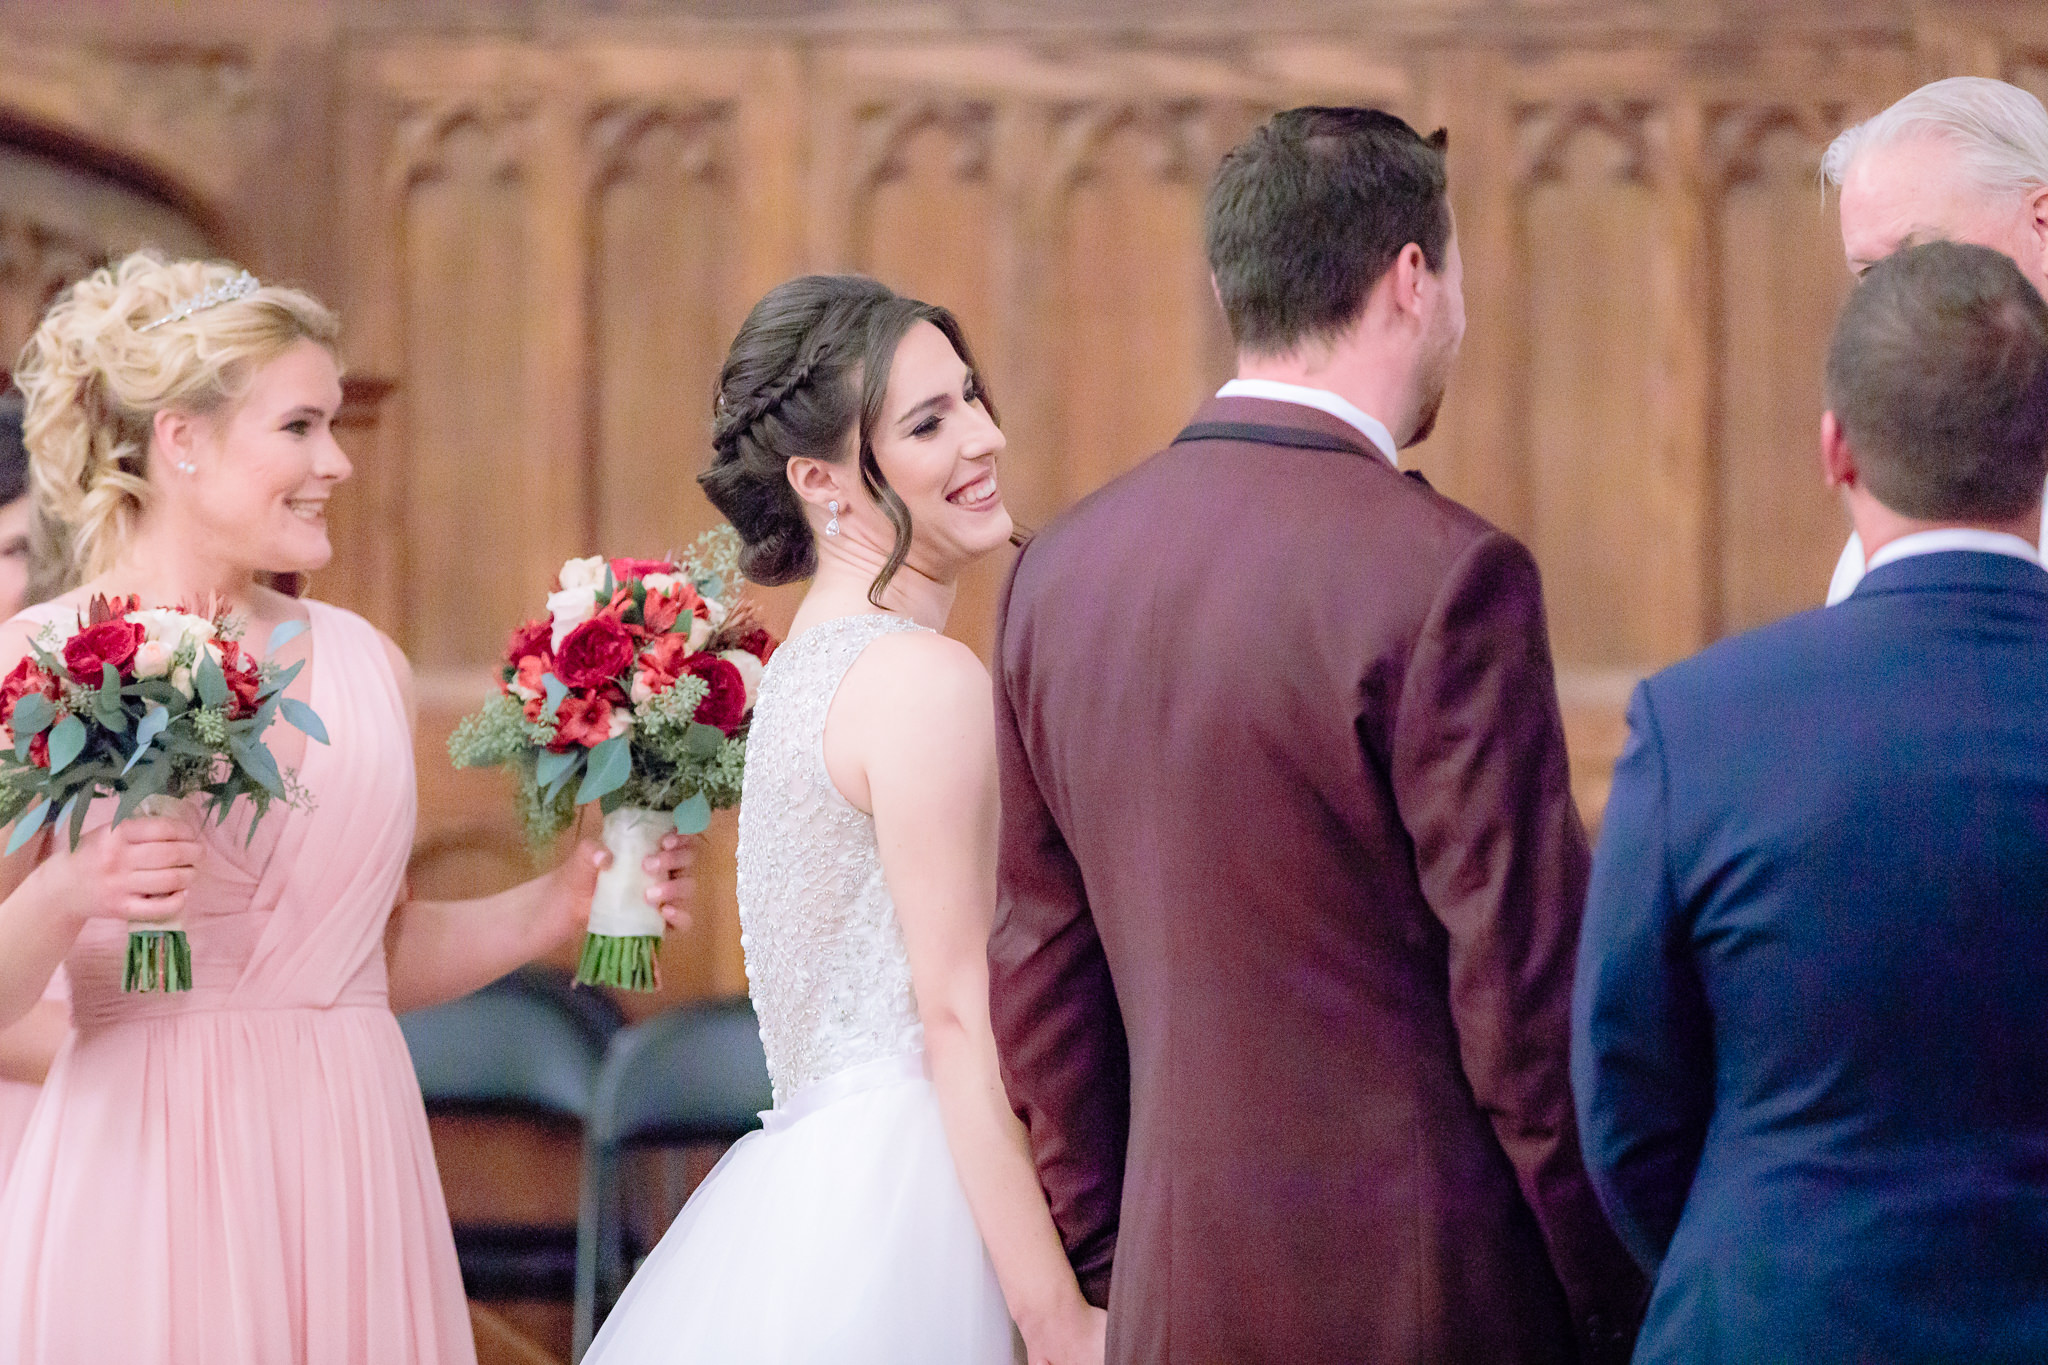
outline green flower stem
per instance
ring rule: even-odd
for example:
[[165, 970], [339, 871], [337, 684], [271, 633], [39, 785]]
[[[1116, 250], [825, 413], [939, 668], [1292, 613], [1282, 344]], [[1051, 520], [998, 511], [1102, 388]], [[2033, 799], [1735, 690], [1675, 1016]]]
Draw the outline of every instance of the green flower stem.
[[131, 927], [127, 943], [123, 985], [124, 992], [182, 992], [192, 990], [192, 970], [189, 943], [183, 930]]
[[640, 992], [652, 992], [660, 987], [658, 952], [662, 940], [659, 935], [624, 937], [589, 934], [585, 939], [575, 979], [579, 984], [611, 987]]

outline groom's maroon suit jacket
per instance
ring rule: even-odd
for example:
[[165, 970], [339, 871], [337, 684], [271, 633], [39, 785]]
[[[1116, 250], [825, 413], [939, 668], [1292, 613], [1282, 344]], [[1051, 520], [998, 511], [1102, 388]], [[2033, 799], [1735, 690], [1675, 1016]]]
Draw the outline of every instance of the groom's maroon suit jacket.
[[1091, 1300], [1109, 1305], [1111, 1365], [1384, 1362], [1491, 1365], [1625, 1358], [1647, 1290], [1598, 1208], [1582, 1165], [1567, 1074], [1569, 996], [1589, 857], [1571, 795], [1536, 566], [1519, 543], [1389, 464], [1347, 423], [1305, 406], [1238, 398], [1211, 400], [1195, 420], [1272, 425], [1358, 447], [1348, 453], [1218, 439], [1175, 445], [1086, 500], [1026, 546], [1004, 597], [996, 687], [1002, 786], [1001, 901], [990, 950], [993, 1013], [1010, 1097], [1023, 1117], [1055, 1218]]

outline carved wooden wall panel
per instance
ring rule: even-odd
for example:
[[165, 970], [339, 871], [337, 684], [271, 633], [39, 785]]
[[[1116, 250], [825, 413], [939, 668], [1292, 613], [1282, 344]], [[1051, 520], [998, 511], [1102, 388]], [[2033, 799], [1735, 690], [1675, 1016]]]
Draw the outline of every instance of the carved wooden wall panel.
[[1789, 110], [1739, 111], [1718, 125], [1725, 178], [1714, 245], [1719, 331], [1715, 428], [1718, 480], [1718, 627], [1729, 632], [1752, 628], [1814, 604], [1817, 585], [1825, 585], [1845, 534], [1843, 510], [1818, 476], [1818, 424], [1823, 404], [1819, 358], [1824, 357], [1836, 313], [1851, 284], [1833, 214], [1817, 190], [1820, 152], [1845, 121], [1838, 106], [1805, 120]]
[[605, 112], [591, 130], [594, 176], [591, 259], [592, 331], [589, 378], [593, 401], [595, 474], [589, 542], [617, 554], [655, 555], [687, 545], [716, 518], [694, 481], [707, 458], [711, 391], [728, 342], [748, 301], [735, 297], [735, 245], [743, 230], [734, 210], [730, 107], [712, 104], [685, 110], [626, 107]]
[[1649, 444], [1656, 431], [1655, 400], [1660, 385], [1657, 319], [1647, 295], [1661, 231], [1650, 110], [1632, 106], [1611, 109], [1583, 106], [1559, 114], [1537, 113], [1524, 126], [1527, 172], [1519, 278], [1509, 286], [1527, 290], [1525, 445], [1530, 496], [1527, 538], [1544, 570], [1554, 648], [1560, 659], [1578, 665], [1637, 666], [1664, 661], [1673, 651], [1661, 636], [1667, 614], [1657, 610], [1632, 611], [1619, 620], [1609, 604], [1625, 598], [1667, 600], [1676, 587], [1666, 566], [1668, 548], [1676, 534]]

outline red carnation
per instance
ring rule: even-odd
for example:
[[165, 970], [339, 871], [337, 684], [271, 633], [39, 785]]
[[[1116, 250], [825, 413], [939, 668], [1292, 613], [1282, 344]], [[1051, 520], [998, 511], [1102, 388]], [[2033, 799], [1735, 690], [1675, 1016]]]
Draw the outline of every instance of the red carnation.
[[120, 619], [111, 619], [83, 628], [64, 645], [64, 657], [66, 667], [75, 681], [88, 686], [98, 686], [103, 676], [103, 665], [111, 664], [125, 678], [145, 633], [143, 625]]
[[507, 648], [506, 660], [517, 669], [525, 659], [537, 657], [548, 663], [552, 662], [552, 621], [544, 617], [525, 622], [513, 634]]
[[614, 615], [599, 615], [575, 628], [564, 640], [556, 660], [555, 675], [570, 689], [596, 689], [611, 683], [632, 664], [636, 653], [634, 643], [627, 629]]
[[752, 654], [764, 664], [769, 661], [780, 643], [767, 629], [755, 628], [739, 638], [732, 647]]
[[709, 689], [695, 711], [694, 719], [699, 723], [715, 726], [729, 736], [737, 730], [744, 719], [747, 705], [745, 683], [738, 669], [728, 661], [708, 653], [699, 653], [684, 659], [681, 671], [704, 679]]
[[673, 573], [676, 566], [667, 560], [622, 558], [615, 558], [608, 561], [614, 578], [620, 584], [640, 579], [652, 574]]
[[604, 697], [591, 693], [572, 693], [563, 699], [556, 713], [557, 727], [556, 739], [547, 747], [556, 752], [564, 752], [576, 744], [591, 749], [610, 737], [611, 705]]

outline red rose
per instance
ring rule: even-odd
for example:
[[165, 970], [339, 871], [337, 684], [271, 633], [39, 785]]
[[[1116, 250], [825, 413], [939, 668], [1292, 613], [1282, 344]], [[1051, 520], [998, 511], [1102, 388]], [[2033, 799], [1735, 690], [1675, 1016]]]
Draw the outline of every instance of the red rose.
[[739, 638], [732, 647], [752, 654], [764, 664], [768, 662], [779, 645], [779, 641], [763, 628], [755, 628]]
[[704, 679], [708, 688], [693, 717], [697, 722], [715, 726], [729, 736], [737, 730], [745, 717], [747, 705], [744, 680], [736, 667], [728, 661], [708, 653], [699, 653], [684, 659], [681, 671]]
[[557, 726], [556, 738], [548, 747], [556, 752], [564, 752], [573, 746], [594, 747], [610, 737], [611, 704], [603, 697], [590, 693], [572, 693], [563, 699], [556, 714]]
[[516, 668], [529, 658], [538, 657], [548, 664], [552, 663], [552, 621], [546, 617], [528, 621], [515, 630], [508, 645], [506, 659]]
[[68, 640], [63, 650], [66, 667], [75, 681], [88, 686], [98, 686], [103, 676], [103, 666], [111, 663], [125, 679], [145, 632], [141, 624], [119, 619], [112, 619], [84, 628]]
[[632, 664], [636, 652], [633, 640], [624, 625], [613, 615], [599, 615], [575, 628], [564, 640], [556, 660], [555, 675], [570, 689], [595, 689], [611, 683]]
[[677, 567], [668, 560], [615, 558], [608, 561], [615, 581], [621, 584], [643, 578], [651, 574], [673, 573]]
[[246, 653], [236, 641], [222, 641], [222, 671], [230, 691], [229, 716], [231, 720], [242, 719], [254, 714], [258, 708], [256, 698], [261, 686], [260, 669], [254, 657]]

